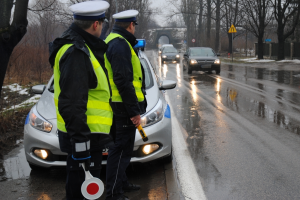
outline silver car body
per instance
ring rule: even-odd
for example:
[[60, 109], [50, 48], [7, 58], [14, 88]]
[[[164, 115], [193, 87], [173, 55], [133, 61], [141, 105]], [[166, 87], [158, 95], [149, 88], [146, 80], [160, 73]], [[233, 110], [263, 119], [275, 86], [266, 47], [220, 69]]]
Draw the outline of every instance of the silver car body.
[[[46, 132], [36, 129], [29, 123], [27, 118], [24, 128], [24, 147], [27, 161], [32, 165], [45, 168], [66, 166], [66, 153], [61, 152], [57, 133], [55, 104], [53, 99], [54, 93], [49, 91], [53, 81], [53, 76], [48, 83], [39, 101], [33, 106], [32, 111], [53, 125], [51, 132]], [[163, 109], [164, 113], [161, 120], [149, 126], [144, 128], [144, 130], [148, 136], [149, 140], [146, 142], [143, 141], [138, 131], [136, 131], [136, 135], [134, 147], [134, 155], [131, 160], [131, 162], [140, 162], [142, 163], [154, 160], [160, 158], [170, 156], [172, 151], [172, 133], [170, 113], [170, 109], [164, 97], [164, 92], [159, 89], [161, 83], [155, 74], [155, 72], [143, 51], [139, 51], [139, 58], [149, 66], [149, 76], [152, 80], [153, 86], [146, 90], [147, 94], [146, 97], [148, 104], [146, 113], [142, 117], [152, 112], [161, 103], [165, 105]], [[160, 144], [160, 148], [158, 150], [151, 154], [143, 156], [137, 156], [137, 152], [141, 146], [148, 144], [152, 144], [155, 143]], [[36, 149], [46, 149], [51, 152], [52, 160], [44, 160], [36, 156], [33, 152]], [[103, 158], [103, 164], [106, 164], [106, 158]]]

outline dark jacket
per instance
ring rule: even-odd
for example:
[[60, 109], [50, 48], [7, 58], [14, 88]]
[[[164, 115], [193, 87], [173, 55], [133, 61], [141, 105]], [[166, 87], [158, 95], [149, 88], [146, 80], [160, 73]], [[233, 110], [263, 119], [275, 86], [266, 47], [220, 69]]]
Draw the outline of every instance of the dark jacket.
[[[99, 136], [101, 134], [90, 134], [90, 130], [87, 124], [87, 118], [86, 114], [87, 109], [88, 93], [89, 89], [93, 89], [97, 87], [97, 79], [91, 62], [89, 56], [89, 51], [85, 44], [87, 44], [101, 65], [107, 76], [107, 71], [104, 64], [104, 54], [107, 50], [107, 46], [104, 41], [88, 33], [73, 23], [68, 30], [63, 33], [61, 37], [56, 39], [49, 45], [50, 53], [49, 61], [52, 67], [54, 66], [55, 58], [57, 53], [62, 46], [66, 44], [74, 44], [65, 53], [60, 60], [60, 81], [59, 81], [61, 92], [59, 96], [58, 107], [60, 113], [65, 122], [67, 131], [70, 137], [76, 142], [83, 142], [91, 140], [91, 145], [97, 141], [100, 143], [105, 143], [108, 138], [106, 134]], [[93, 138], [97, 138], [94, 141]]]
[[[123, 117], [133, 117], [137, 115], [145, 113], [147, 104], [146, 99], [142, 102], [138, 102], [133, 84], [133, 67], [131, 61], [131, 51], [129, 46], [127, 42], [122, 38], [115, 38], [108, 43], [108, 48], [106, 52], [107, 59], [111, 64], [112, 69], [113, 73], [113, 80], [117, 87], [123, 102], [112, 102], [111, 106], [115, 115]], [[133, 47], [136, 45], [137, 41], [134, 35], [129, 32], [125, 29], [121, 27], [114, 25], [112, 32], [122, 35], [131, 45]], [[145, 96], [145, 85], [143, 82], [143, 86], [142, 90]], [[144, 82], [144, 71], [142, 66], [143, 78]]]

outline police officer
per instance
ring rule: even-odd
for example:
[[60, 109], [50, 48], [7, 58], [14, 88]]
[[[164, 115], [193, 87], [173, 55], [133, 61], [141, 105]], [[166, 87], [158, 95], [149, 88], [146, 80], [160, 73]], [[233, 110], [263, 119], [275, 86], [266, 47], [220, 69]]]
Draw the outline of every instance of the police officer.
[[115, 145], [109, 149], [107, 164], [106, 185], [106, 199], [109, 200], [114, 199], [121, 200], [128, 199], [123, 194], [124, 191], [137, 190], [141, 187], [128, 182], [125, 171], [129, 164], [133, 150], [135, 138], [136, 128], [140, 123], [141, 118], [140, 115], [144, 113], [147, 105], [145, 97], [144, 77], [142, 68], [138, 57], [133, 48], [136, 45], [137, 41], [134, 35], [135, 31], [135, 26], [137, 25], [136, 18], [138, 11], [134, 10], [128, 10], [112, 15], [116, 22], [111, 33], [107, 37], [105, 41], [109, 46], [105, 55], [105, 66], [108, 70], [109, 78], [112, 90], [112, 101], [111, 105], [114, 113], [112, 132], [114, 136]]
[[103, 40], [99, 39], [102, 28], [102, 24], [105, 18], [105, 11], [109, 8], [109, 4], [105, 1], [87, 1], [70, 6], [70, 10], [73, 12], [74, 20], [73, 24], [58, 38], [50, 46], [50, 56], [49, 60], [54, 70], [54, 100], [56, 108], [59, 142], [61, 151], [68, 153], [67, 162], [66, 200], [83, 200], [84, 198], [81, 193], [81, 186], [85, 179], [85, 174], [81, 165], [84, 162], [86, 170], [90, 170], [93, 176], [100, 178], [100, 174], [102, 158], [102, 150], [104, 145], [112, 141], [109, 133], [111, 128], [113, 115], [111, 107], [109, 103], [111, 98], [111, 91], [106, 69], [104, 65], [104, 54], [108, 47]]

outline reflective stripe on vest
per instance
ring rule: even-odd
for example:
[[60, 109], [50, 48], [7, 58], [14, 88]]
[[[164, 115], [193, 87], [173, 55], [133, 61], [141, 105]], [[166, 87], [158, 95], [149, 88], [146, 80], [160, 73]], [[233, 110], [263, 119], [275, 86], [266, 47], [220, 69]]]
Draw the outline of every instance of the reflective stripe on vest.
[[[87, 46], [89, 50], [91, 63], [92, 63], [97, 79], [97, 88], [88, 90], [88, 98], [86, 115], [87, 117], [87, 124], [89, 128], [91, 133], [103, 133], [108, 134], [112, 125], [113, 113], [109, 103], [110, 95], [109, 85], [108, 84], [106, 75], [97, 59], [95, 57], [91, 50]], [[66, 44], [59, 50], [57, 54], [55, 59], [54, 70], [54, 100], [56, 109], [57, 117], [57, 127], [59, 131], [67, 132], [64, 121], [58, 110], [58, 102], [61, 91], [59, 83], [60, 77], [60, 71], [59, 64], [60, 60], [64, 54], [73, 44]]]
[[[125, 38], [118, 34], [114, 33], [110, 33], [106, 39], [105, 41], [107, 44], [112, 40], [118, 37], [124, 39], [128, 44], [131, 50], [131, 56], [132, 54], [131, 60], [133, 68], [133, 76], [134, 76], [132, 84], [133, 84], [138, 101], [139, 102], [145, 101], [144, 100], [144, 95], [142, 92], [142, 84], [143, 78], [141, 66], [140, 61], [134, 50], [131, 45]], [[104, 55], [105, 61], [105, 66], [108, 72], [109, 79], [112, 91], [112, 102], [123, 102], [116, 85], [115, 84], [113, 80], [113, 74], [110, 62], [108, 60], [106, 54]]]

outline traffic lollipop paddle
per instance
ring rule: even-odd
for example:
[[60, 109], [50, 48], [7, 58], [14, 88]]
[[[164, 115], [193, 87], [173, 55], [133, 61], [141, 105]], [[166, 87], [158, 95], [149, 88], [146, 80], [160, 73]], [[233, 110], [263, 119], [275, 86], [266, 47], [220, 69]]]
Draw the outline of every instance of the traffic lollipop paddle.
[[82, 166], [85, 173], [85, 180], [82, 185], [81, 188], [82, 195], [87, 199], [91, 200], [98, 199], [103, 193], [104, 189], [104, 185], [102, 181], [98, 178], [93, 177], [90, 172], [85, 170], [85, 163], [82, 163]]

